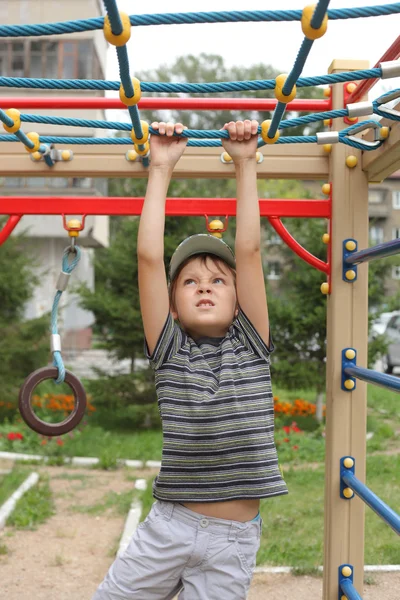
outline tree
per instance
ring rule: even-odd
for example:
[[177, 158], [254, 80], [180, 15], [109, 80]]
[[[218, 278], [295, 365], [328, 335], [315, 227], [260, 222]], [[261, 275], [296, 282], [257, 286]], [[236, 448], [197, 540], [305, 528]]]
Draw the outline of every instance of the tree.
[[[36, 264], [31, 254], [26, 252], [23, 235], [16, 235], [9, 238], [0, 249], [0, 329], [2, 337], [0, 347], [0, 384], [1, 394], [0, 398], [1, 406], [0, 417], [13, 416], [17, 403], [19, 388], [27, 376], [33, 371], [48, 364], [49, 356], [50, 322], [49, 314], [37, 319], [24, 320], [24, 310], [26, 303], [32, 296], [35, 287], [38, 283], [38, 279], [33, 270]], [[0, 217], [0, 231], [4, 225], [5, 219]]]

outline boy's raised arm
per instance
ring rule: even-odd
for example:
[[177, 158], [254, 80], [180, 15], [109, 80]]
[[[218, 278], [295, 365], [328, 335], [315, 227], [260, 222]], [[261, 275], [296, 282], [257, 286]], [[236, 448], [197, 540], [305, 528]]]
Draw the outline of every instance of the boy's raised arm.
[[183, 129], [182, 124], [162, 123], [153, 123], [152, 127], [159, 130], [161, 136], [152, 136], [150, 141], [151, 153], [151, 163], [147, 188], [139, 225], [137, 248], [140, 305], [145, 335], [149, 351], [153, 353], [168, 314], [169, 306], [168, 288], [164, 264], [165, 205], [168, 188], [174, 167], [186, 147], [187, 139], [172, 136], [181, 133]]
[[239, 305], [268, 347], [270, 343], [268, 310], [261, 256], [260, 229], [260, 215], [257, 185], [256, 156], [258, 135], [258, 122], [247, 120], [243, 122], [231, 122], [225, 125], [224, 129], [228, 130], [231, 139], [222, 139], [223, 146], [233, 159], [236, 172], [237, 194], [236, 225], [235, 250], [237, 278], [237, 296]]

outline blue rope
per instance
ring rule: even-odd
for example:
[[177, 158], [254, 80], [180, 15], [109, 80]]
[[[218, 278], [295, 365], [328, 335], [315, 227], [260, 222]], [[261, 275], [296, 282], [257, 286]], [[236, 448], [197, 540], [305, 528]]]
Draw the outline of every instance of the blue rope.
[[[129, 69], [129, 61], [126, 43], [124, 46], [116, 47], [117, 55], [119, 66], [120, 78], [125, 94], [128, 98], [132, 98], [134, 94], [134, 90]], [[115, 0], [103, 0], [110, 22], [112, 32], [114, 35], [118, 35], [122, 33], [123, 27], [117, 5]], [[143, 138], [143, 132], [139, 115], [139, 111], [137, 105], [127, 107], [135, 134], [139, 138]], [[148, 158], [143, 158], [143, 162], [144, 166], [148, 166], [149, 163]], [[139, 149], [144, 150], [145, 146], [140, 143]]]
[[[180, 93], [210, 93], [265, 90], [275, 88], [275, 79], [269, 80], [260, 80], [212, 83], [172, 83], [150, 82], [141, 82], [141, 89], [145, 92]], [[0, 77], [0, 87], [32, 88], [39, 89], [75, 89], [98, 90], [119, 90], [120, 81], [86, 80], [69, 80], [22, 78]], [[297, 82], [297, 87], [306, 87], [350, 81], [377, 78], [382, 78], [382, 69], [378, 67], [372, 69], [331, 74], [319, 76], [299, 78]]]
[[[289, 96], [296, 82], [300, 77], [314, 41], [304, 37], [303, 41], [293, 67], [286, 80], [282, 88], [282, 93], [287, 96]], [[281, 120], [286, 110], [287, 103], [279, 101], [274, 111], [268, 134], [269, 139], [273, 139], [278, 129]], [[319, 0], [312, 17], [310, 25], [315, 29], [317, 29], [321, 27], [330, 0]]]
[[[282, 10], [266, 11], [238, 11], [171, 13], [134, 15], [130, 16], [131, 25], [138, 26], [207, 23], [252, 22], [288, 22], [301, 20], [302, 10]], [[104, 18], [98, 18], [52, 23], [25, 25], [0, 25], [0, 37], [12, 37], [58, 35], [67, 33], [82, 32], [98, 30], [103, 28]], [[369, 6], [356, 8], [334, 9], [328, 10], [328, 19], [333, 20], [352, 19], [364, 17], [374, 17], [400, 13], [400, 3], [392, 3], [380, 6]]]
[[[81, 251], [79, 247], [75, 246], [76, 252], [72, 253], [70, 246], [64, 250], [62, 261], [62, 271], [66, 273], [71, 273], [78, 264], [81, 257]], [[58, 334], [57, 316], [59, 303], [62, 293], [59, 289], [56, 293], [54, 298], [51, 316], [51, 330], [52, 334]], [[53, 354], [53, 365], [58, 368], [58, 378], [54, 381], [58, 384], [64, 382], [65, 376], [65, 369], [60, 351], [55, 351]], [[68, 259], [71, 253], [76, 255], [69, 265]]]
[[[56, 136], [43, 136], [43, 141], [49, 143], [55, 143], [73, 145], [85, 144], [90, 145], [132, 145], [131, 138], [87, 138]], [[283, 136], [278, 139], [277, 144], [300, 143], [314, 143], [318, 140], [316, 136]], [[190, 139], [187, 145], [190, 147], [222, 147], [221, 139], [204, 139], [200, 137], [197, 139]], [[361, 143], [350, 141], [343, 135], [343, 139], [339, 138], [342, 142], [367, 151], [375, 148], [366, 147]], [[17, 141], [12, 136], [0, 135], [0, 142], [13, 142]], [[265, 145], [265, 143], [260, 137], [258, 147]], [[220, 138], [222, 132], [218, 132]]]

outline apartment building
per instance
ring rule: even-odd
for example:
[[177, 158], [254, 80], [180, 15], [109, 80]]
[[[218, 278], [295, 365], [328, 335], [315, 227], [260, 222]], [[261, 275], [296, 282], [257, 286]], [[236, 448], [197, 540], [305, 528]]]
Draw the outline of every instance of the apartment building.
[[[105, 79], [107, 45], [101, 30], [80, 33], [24, 38], [0, 38], [0, 76], [32, 78], [64, 79]], [[26, 307], [26, 318], [35, 318], [51, 310], [55, 292], [55, 283], [61, 268], [63, 251], [70, 241], [63, 227], [61, 216], [24, 216], [15, 230], [15, 234], [25, 231], [27, 235], [27, 250], [33, 254], [39, 262], [37, 269], [41, 282], [35, 291], [35, 295]], [[65, 21], [103, 16], [103, 6], [101, 0], [72, 0], [57, 2], [53, 0], [14, 0], [0, 2], [0, 23], [5, 24], [30, 24]], [[35, 197], [43, 195], [81, 195], [94, 196], [107, 194], [107, 179], [43, 177], [25, 177], [23, 173], [18, 177], [0, 177], [0, 195], [22, 195], [31, 197], [34, 204]], [[63, 335], [63, 348], [72, 350], [90, 347], [93, 315], [78, 306], [77, 299], [68, 290], [63, 293], [60, 311], [59, 329]], [[109, 240], [109, 221], [107, 216], [87, 217], [85, 229], [79, 236], [79, 244], [82, 248], [82, 257], [78, 268], [74, 271], [71, 281], [85, 281], [90, 288], [94, 287], [94, 271], [91, 258], [94, 248], [108, 246]], [[103, 91], [18, 89], [12, 88], [2, 88], [2, 109], [13, 108], [6, 99], [17, 96], [42, 97], [104, 96]], [[102, 131], [86, 128], [25, 123], [23, 127], [25, 132], [36, 131], [41, 135], [94, 136], [103, 135]], [[104, 112], [100, 110], [27, 110], [21, 109], [21, 113], [29, 113], [91, 119], [105, 119]]]

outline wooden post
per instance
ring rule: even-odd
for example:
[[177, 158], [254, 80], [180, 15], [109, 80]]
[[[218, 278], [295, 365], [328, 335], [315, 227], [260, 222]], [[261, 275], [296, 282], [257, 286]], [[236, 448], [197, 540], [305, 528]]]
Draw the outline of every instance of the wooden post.
[[[357, 365], [367, 367], [368, 321], [368, 278], [367, 263], [358, 267], [358, 280], [351, 284], [342, 280], [342, 243], [345, 238], [357, 239], [359, 250], [368, 246], [368, 181], [366, 173], [362, 171], [361, 151], [343, 144], [334, 144], [330, 157], [330, 182], [332, 186], [332, 225], [331, 234], [332, 266], [331, 293], [328, 298], [327, 327], [327, 369], [325, 511], [323, 600], [338, 600], [338, 568], [343, 562], [354, 565], [354, 584], [361, 595], [363, 587], [364, 546], [364, 503], [356, 497], [350, 500], [341, 499], [339, 494], [340, 482], [340, 457], [347, 455], [354, 456], [356, 463], [356, 475], [361, 481], [365, 481], [366, 437], [366, 383], [357, 381], [355, 391], [349, 392], [341, 390], [341, 352], [344, 347], [354, 347], [357, 351]], [[329, 69], [330, 73], [370, 68], [367, 61], [334, 60]], [[343, 84], [339, 83], [332, 86], [333, 109], [343, 108]], [[353, 168], [346, 167], [346, 157], [350, 155], [357, 156], [358, 165]], [[333, 130], [341, 130], [347, 126], [342, 119], [334, 119]]]

